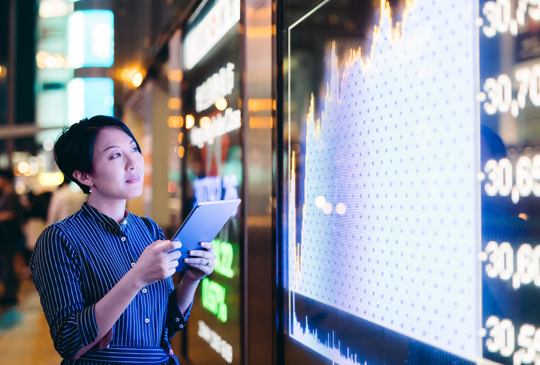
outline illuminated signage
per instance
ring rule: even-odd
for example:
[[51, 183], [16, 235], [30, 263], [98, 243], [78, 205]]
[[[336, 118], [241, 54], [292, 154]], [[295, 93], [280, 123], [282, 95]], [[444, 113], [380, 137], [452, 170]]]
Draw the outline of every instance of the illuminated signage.
[[216, 332], [211, 329], [201, 320], [198, 321], [199, 327], [198, 332], [198, 336], [205, 340], [211, 347], [213, 349], [223, 357], [228, 363], [232, 363], [233, 357], [233, 347], [220, 337]]
[[185, 39], [184, 58], [185, 67], [188, 71], [193, 68], [216, 44], [231, 28], [239, 22], [240, 18], [240, 0], [218, 0], [214, 6], [206, 16], [193, 28], [188, 32]]
[[[187, 87], [183, 89], [182, 110], [185, 129], [179, 138], [186, 173], [181, 176], [186, 180], [182, 187], [184, 213], [189, 214], [186, 210], [201, 202], [237, 199], [242, 185], [242, 140], [240, 132], [242, 121], [240, 83], [240, 54], [241, 36], [238, 30], [240, 15], [240, 0], [210, 0], [201, 2], [200, 6], [194, 10], [184, 29], [183, 49], [184, 67], [181, 77]], [[213, 274], [201, 282], [200, 295], [196, 296], [191, 316], [192, 320], [201, 325], [197, 334], [197, 327], [187, 327], [188, 346], [186, 350], [187, 356], [193, 364], [205, 363], [222, 364], [240, 364], [242, 347], [241, 334], [241, 270], [239, 257], [244, 220], [240, 219], [241, 209], [235, 209], [230, 219], [213, 241], [216, 260]], [[206, 348], [207, 343], [217, 352], [199, 350]]]
[[196, 111], [199, 112], [204, 111], [215, 103], [217, 99], [230, 95], [234, 88], [234, 73], [235, 65], [232, 63], [228, 63], [226, 67], [222, 67], [219, 71], [215, 73], [204, 82], [201, 86], [197, 87], [195, 91]]
[[68, 60], [70, 67], [76, 68], [87, 67], [111, 67], [114, 62], [114, 16], [112, 12], [108, 10], [85, 10], [83, 11], [76, 11], [69, 16], [68, 25], [68, 47], [69, 55]]
[[228, 311], [226, 301], [225, 303], [226, 289], [222, 285], [205, 277], [202, 281], [201, 291], [202, 297], [202, 303], [204, 308], [208, 310], [215, 315], [222, 322], [227, 322], [228, 315]]
[[90, 117], [96, 115], [114, 115], [114, 87], [113, 80], [109, 78], [96, 78], [76, 78], [71, 80], [67, 85], [68, 97], [68, 122], [72, 124], [79, 121], [85, 117]]
[[73, 5], [61, 0], [42, 0], [39, 6], [39, 16], [43, 18], [62, 17], [67, 15], [73, 11]]
[[214, 270], [217, 273], [228, 278], [233, 278], [234, 274], [233, 268], [234, 254], [233, 245], [228, 242], [217, 240], [213, 241], [214, 248], [214, 252], [216, 256], [216, 260]]
[[195, 192], [195, 196], [196, 202], [201, 202], [223, 200], [232, 200], [238, 198], [238, 190], [237, 192], [238, 181], [236, 175], [232, 174], [233, 175], [225, 175], [222, 180], [221, 176], [206, 177], [195, 180], [193, 184]]
[[219, 137], [227, 133], [240, 128], [241, 126], [241, 111], [237, 109], [227, 108], [224, 113], [220, 113], [211, 117], [211, 124], [205, 128], [195, 126], [191, 129], [190, 138], [190, 143], [199, 147], [199, 148], [203, 148], [205, 143], [212, 145], [214, 142], [215, 138]]

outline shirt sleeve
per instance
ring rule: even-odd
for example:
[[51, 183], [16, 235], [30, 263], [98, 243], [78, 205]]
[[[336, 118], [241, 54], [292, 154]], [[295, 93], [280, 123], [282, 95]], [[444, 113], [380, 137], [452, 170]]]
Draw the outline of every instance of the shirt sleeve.
[[168, 278], [170, 290], [166, 320], [165, 325], [168, 331], [168, 335], [169, 339], [173, 337], [177, 332], [185, 328], [186, 323], [190, 315], [193, 302], [190, 305], [183, 315], [178, 305], [176, 300], [177, 292], [177, 288], [174, 288], [173, 283], [171, 278]]
[[[193, 303], [192, 302], [184, 314], [183, 315], [177, 303], [177, 290], [174, 286], [172, 278], [168, 277], [169, 292], [168, 307], [165, 325], [167, 329], [169, 339], [173, 337], [177, 332], [185, 328], [186, 323], [189, 317]], [[157, 232], [157, 236], [159, 240], [164, 240], [165, 238], [164, 234], [161, 228], [152, 220], [148, 218], [151, 223], [153, 227]]]
[[31, 261], [31, 267], [34, 283], [39, 294], [44, 313], [50, 328], [50, 332], [56, 350], [64, 359], [70, 359], [76, 354], [78, 350], [94, 341], [98, 334], [98, 328], [95, 316], [95, 304], [88, 304], [82, 296], [81, 287], [81, 265], [76, 252], [63, 232], [57, 225], [51, 225], [39, 236]]

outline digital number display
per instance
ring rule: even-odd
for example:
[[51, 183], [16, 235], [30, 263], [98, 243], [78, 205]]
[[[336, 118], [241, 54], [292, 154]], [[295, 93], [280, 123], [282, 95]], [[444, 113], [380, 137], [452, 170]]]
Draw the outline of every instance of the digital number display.
[[283, 221], [286, 234], [285, 266], [286, 365], [307, 361], [313, 364], [468, 364], [472, 363], [529, 364], [540, 362], [540, 249], [537, 245], [540, 234], [540, 78], [540, 4], [536, 1], [429, 1], [417, 0], [345, 1], [330, 0], [302, 5], [287, 0], [284, 105], [287, 170], [287, 217]]

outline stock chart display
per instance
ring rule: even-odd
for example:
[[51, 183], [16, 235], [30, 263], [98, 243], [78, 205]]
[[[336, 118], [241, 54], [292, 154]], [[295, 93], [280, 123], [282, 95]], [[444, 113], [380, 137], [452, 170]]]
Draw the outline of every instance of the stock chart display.
[[454, 364], [479, 363], [524, 364], [540, 363], [540, 247], [536, 246], [540, 231], [540, 19], [540, 3], [528, 0], [471, 1], [411, 0], [344, 1], [330, 0], [298, 6], [288, 1], [287, 47], [285, 54], [285, 106], [287, 173], [286, 266], [287, 364], [307, 359], [314, 364]]

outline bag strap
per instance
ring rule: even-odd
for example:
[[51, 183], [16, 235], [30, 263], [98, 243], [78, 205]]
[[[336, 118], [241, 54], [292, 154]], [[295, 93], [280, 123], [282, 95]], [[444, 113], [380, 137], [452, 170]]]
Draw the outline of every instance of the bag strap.
[[141, 218], [144, 222], [147, 227], [150, 234], [151, 238], [155, 240], [154, 230], [152, 225], [150, 221], [147, 217], [141, 217]]

